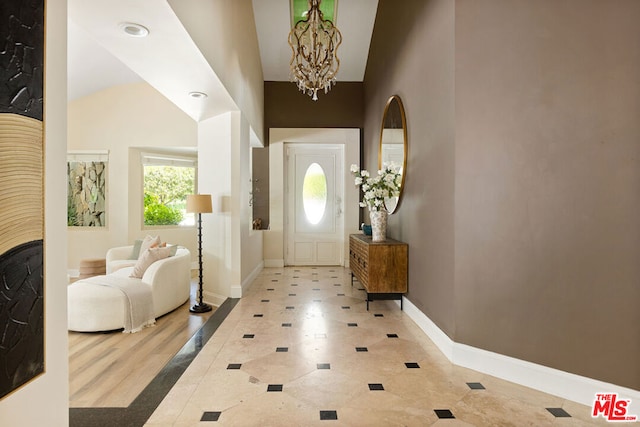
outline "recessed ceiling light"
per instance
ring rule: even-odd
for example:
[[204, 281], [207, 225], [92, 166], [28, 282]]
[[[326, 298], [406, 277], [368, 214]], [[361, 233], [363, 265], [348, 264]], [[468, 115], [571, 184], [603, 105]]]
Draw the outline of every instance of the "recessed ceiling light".
[[207, 94], [203, 92], [194, 91], [189, 93], [189, 96], [196, 99], [202, 99], [207, 98], [208, 95]]
[[148, 29], [142, 25], [135, 23], [126, 22], [120, 24], [120, 28], [127, 34], [133, 37], [146, 37], [149, 33]]

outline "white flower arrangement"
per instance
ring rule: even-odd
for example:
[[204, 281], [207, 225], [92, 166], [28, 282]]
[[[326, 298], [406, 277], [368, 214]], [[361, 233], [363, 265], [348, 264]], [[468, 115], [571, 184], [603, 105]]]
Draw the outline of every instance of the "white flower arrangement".
[[377, 176], [371, 177], [367, 170], [360, 170], [358, 166], [354, 164], [350, 166], [350, 171], [355, 177], [355, 186], [361, 186], [364, 195], [364, 199], [360, 204], [361, 207], [368, 207], [370, 211], [375, 211], [386, 210], [384, 203], [385, 199], [398, 196], [402, 178], [401, 174], [399, 173], [400, 167], [392, 162], [383, 164], [383, 169], [379, 170]]

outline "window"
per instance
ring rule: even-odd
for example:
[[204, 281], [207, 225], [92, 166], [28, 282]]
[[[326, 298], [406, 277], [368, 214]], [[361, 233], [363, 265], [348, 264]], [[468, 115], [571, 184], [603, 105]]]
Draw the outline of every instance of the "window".
[[174, 225], [185, 226], [195, 224], [194, 214], [186, 214], [186, 195], [196, 193], [196, 159], [192, 158], [144, 153], [142, 157], [143, 169], [143, 181], [144, 197], [143, 204], [144, 226], [159, 226]]
[[321, 166], [317, 163], [312, 163], [306, 171], [303, 183], [303, 206], [306, 217], [310, 224], [317, 225], [322, 219], [325, 213], [327, 201], [327, 182], [325, 173]]

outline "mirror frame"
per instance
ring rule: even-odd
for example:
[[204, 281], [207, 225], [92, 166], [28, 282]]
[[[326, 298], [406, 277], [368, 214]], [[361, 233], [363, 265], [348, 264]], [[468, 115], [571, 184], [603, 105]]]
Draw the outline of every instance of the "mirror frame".
[[385, 123], [388, 112], [393, 102], [397, 102], [400, 112], [403, 133], [403, 156], [401, 185], [397, 203], [392, 211], [388, 210], [389, 214], [395, 213], [398, 209], [401, 203], [404, 190], [407, 169], [408, 147], [408, 142], [406, 118], [405, 110], [401, 98], [397, 95], [392, 95], [387, 101], [384, 110], [381, 123], [380, 138], [378, 152], [378, 169], [382, 169], [382, 150], [383, 134], [385, 127]]

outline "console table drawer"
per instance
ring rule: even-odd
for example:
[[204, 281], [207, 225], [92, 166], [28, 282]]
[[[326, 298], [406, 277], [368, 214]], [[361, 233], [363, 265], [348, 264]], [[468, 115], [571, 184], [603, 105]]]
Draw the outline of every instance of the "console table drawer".
[[349, 241], [350, 265], [352, 272], [364, 286], [367, 293], [406, 293], [408, 277], [408, 244], [389, 239], [383, 242], [372, 242], [371, 237], [358, 234], [352, 234]]

